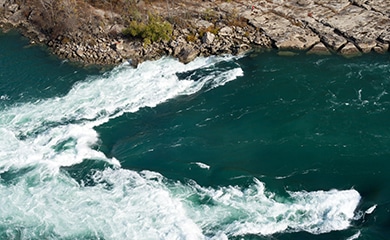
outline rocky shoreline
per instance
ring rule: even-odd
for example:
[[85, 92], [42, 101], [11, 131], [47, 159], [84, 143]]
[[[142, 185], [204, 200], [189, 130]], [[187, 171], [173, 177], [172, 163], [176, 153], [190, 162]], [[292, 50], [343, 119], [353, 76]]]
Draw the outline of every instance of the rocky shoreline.
[[16, 0], [0, 0], [0, 28], [4, 30], [12, 28], [20, 29], [23, 34], [30, 38], [31, 42], [47, 45], [52, 52], [61, 58], [86, 64], [113, 65], [130, 60], [134, 66], [145, 60], [154, 60], [166, 55], [175, 57], [184, 63], [188, 63], [198, 56], [204, 56], [226, 54], [240, 54], [255, 48], [273, 48], [283, 51], [297, 50], [317, 54], [339, 54], [347, 56], [353, 56], [374, 51], [380, 53], [388, 52], [390, 43], [390, 5], [384, 0], [369, 1], [353, 0], [302, 0], [286, 1], [282, 0], [254, 1], [206, 1], [196, 4], [189, 2], [181, 2], [174, 5], [165, 5], [161, 2], [146, 6], [144, 2], [139, 3], [168, 19], [175, 11], [176, 17], [186, 16], [186, 20], [191, 23], [184, 26], [174, 25], [171, 40], [154, 42], [146, 45], [139, 39], [132, 39], [126, 38], [121, 34], [125, 26], [120, 23], [121, 16], [114, 12], [100, 9], [89, 6], [91, 16], [99, 21], [90, 21], [71, 33], [60, 34], [54, 38], [45, 34], [30, 21], [34, 11], [27, 11], [27, 6]]

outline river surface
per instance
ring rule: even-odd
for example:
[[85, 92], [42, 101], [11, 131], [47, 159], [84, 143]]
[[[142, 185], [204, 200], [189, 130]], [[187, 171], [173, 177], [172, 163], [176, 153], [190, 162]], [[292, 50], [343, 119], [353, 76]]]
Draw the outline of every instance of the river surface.
[[390, 239], [390, 55], [369, 54], [349, 59], [338, 56], [316, 56], [300, 53], [295, 56], [279, 56], [276, 51], [254, 52], [243, 57], [228, 56], [201, 58], [185, 65], [170, 57], [144, 63], [135, 70], [127, 64], [103, 71], [93, 67], [84, 68], [53, 57], [44, 48], [28, 45], [28, 41], [15, 32], [0, 34], [0, 239], [282, 239]]

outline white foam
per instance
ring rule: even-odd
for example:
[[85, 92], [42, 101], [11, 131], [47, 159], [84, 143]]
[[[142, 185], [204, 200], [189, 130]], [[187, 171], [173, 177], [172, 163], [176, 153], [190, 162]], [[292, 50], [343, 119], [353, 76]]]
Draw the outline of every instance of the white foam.
[[[0, 209], [2, 213], [0, 217], [0, 222], [7, 222], [12, 231], [21, 231], [12, 227], [19, 226], [25, 229], [27, 238], [39, 238], [39, 232], [50, 232], [63, 238], [81, 238], [87, 235], [99, 236], [106, 239], [202, 239], [202, 234], [198, 226], [190, 219], [186, 215], [183, 205], [179, 200], [172, 197], [166, 186], [158, 179], [150, 179], [135, 172], [118, 169], [116, 170], [107, 170], [98, 174], [95, 178], [107, 181], [114, 186], [108, 191], [103, 184], [92, 187], [81, 188], [69, 178], [64, 175], [58, 175], [40, 183], [42, 176], [35, 176], [36, 172], [32, 172], [15, 185], [0, 188], [0, 192], [3, 197], [0, 200]], [[34, 177], [38, 182], [30, 180]]]
[[[76, 84], [66, 96], [33, 103], [29, 103], [7, 109], [0, 114], [0, 128], [8, 134], [13, 140], [0, 136], [1, 154], [8, 152], [10, 144], [26, 154], [18, 157], [24, 161], [0, 161], [0, 165], [19, 164], [30, 165], [39, 162], [50, 162], [59, 166], [67, 166], [80, 162], [85, 158], [100, 159], [106, 159], [102, 154], [91, 149], [91, 145], [97, 142], [98, 138], [93, 127], [101, 124], [126, 112], [134, 112], [143, 107], [153, 107], [158, 104], [180, 95], [194, 94], [207, 84], [216, 85], [223, 85], [226, 81], [230, 81], [243, 74], [240, 68], [229, 70], [222, 76], [217, 76], [213, 79], [208, 76], [197, 81], [185, 80], [179, 80], [175, 73], [187, 71], [215, 64], [219, 61], [229, 61], [225, 58], [200, 58], [186, 65], [172, 59], [163, 59], [153, 62], [144, 62], [136, 70], [125, 65], [119, 67], [99, 78], [90, 79]], [[55, 147], [65, 141], [72, 145], [68, 150], [59, 153], [54, 151]], [[24, 138], [23, 142], [18, 140], [18, 138]], [[37, 154], [37, 158], [29, 157]], [[10, 158], [14, 152], [9, 152]]]
[[361, 236], [361, 232], [359, 231], [350, 237], [345, 240], [353, 240], [357, 239]]
[[5, 94], [6, 95], [1, 95], [0, 98], [0, 100], [9, 100], [9, 96]]
[[0, 209], [0, 222], [7, 223], [11, 229], [16, 226], [23, 226], [26, 236], [33, 238], [38, 236], [39, 232], [51, 232], [63, 238], [76, 238], [90, 234], [107, 239], [204, 239], [208, 238], [219, 239], [249, 234], [269, 235], [281, 232], [290, 232], [305, 231], [317, 234], [347, 228], [354, 209], [361, 197], [355, 190], [335, 191], [299, 192], [291, 193], [291, 198], [281, 200], [277, 200], [275, 195], [267, 192], [264, 185], [257, 180], [248, 188], [242, 188], [235, 186], [223, 187], [218, 189], [201, 187], [195, 183], [190, 184], [172, 183], [156, 172], [145, 171], [139, 173], [123, 169], [106, 169], [93, 177], [98, 185], [91, 187], [81, 187], [70, 178], [62, 174], [53, 175], [45, 171], [32, 171], [14, 185], [6, 186], [0, 185]]
[[[255, 179], [255, 183], [247, 189], [232, 186], [218, 189], [205, 189], [197, 187], [200, 195], [206, 195], [211, 197], [212, 201], [212, 207], [208, 205], [202, 206], [197, 210], [200, 217], [195, 221], [202, 226], [207, 226], [211, 228], [219, 228], [221, 232], [229, 236], [237, 236], [249, 234], [265, 235], [269, 235], [282, 232], [292, 232], [305, 231], [315, 234], [319, 234], [348, 228], [353, 217], [355, 209], [360, 200], [360, 196], [358, 192], [354, 190], [336, 191], [338, 190], [325, 191], [303, 192], [290, 192], [290, 198], [281, 200], [276, 198], [275, 194], [265, 192], [264, 184]], [[207, 212], [209, 217], [201, 216]]]
[[365, 211], [365, 214], [372, 214], [376, 208], [377, 206], [377, 204], [374, 205]]
[[210, 168], [210, 166], [204, 163], [200, 162], [195, 162], [191, 164], [195, 164], [200, 167], [200, 168], [209, 170]]
[[[93, 127], [128, 112], [133, 112], [143, 107], [152, 107], [176, 96], [194, 93], [207, 86], [206, 90], [220, 86], [243, 74], [239, 67], [213, 73], [196, 81], [178, 79], [176, 72], [187, 71], [212, 65], [219, 61], [230, 61], [225, 58], [201, 58], [185, 66], [176, 60], [168, 59], [143, 63], [137, 69], [121, 66], [99, 78], [92, 78], [78, 84], [65, 96], [7, 108], [0, 113], [0, 173], [23, 171], [14, 179], [6, 180], [0, 179], [0, 225], [10, 240], [21, 235], [27, 239], [50, 238], [65, 238], [74, 239], [89, 236], [93, 238], [116, 239], [227, 239], [231, 236], [250, 234], [266, 235], [289, 231], [307, 231], [315, 234], [347, 228], [360, 198], [359, 194], [354, 190], [336, 191], [298, 192], [290, 193], [291, 197], [282, 201], [266, 191], [263, 183], [255, 179], [253, 184], [247, 188], [233, 186], [217, 188], [205, 188], [193, 183], [184, 184], [167, 180], [158, 173], [148, 171], [138, 172], [122, 169], [116, 159], [108, 159], [99, 151], [91, 148], [100, 139]], [[60, 166], [70, 166], [86, 159], [92, 159], [110, 162], [114, 166], [101, 171], [96, 171], [91, 178], [95, 185], [87, 186], [80, 184], [60, 170]], [[210, 167], [197, 161], [198, 167]]]

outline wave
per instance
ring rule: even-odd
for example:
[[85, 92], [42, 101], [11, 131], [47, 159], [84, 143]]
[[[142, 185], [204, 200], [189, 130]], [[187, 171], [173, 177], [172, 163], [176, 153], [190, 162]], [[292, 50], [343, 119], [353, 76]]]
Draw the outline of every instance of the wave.
[[[0, 125], [3, 136], [0, 149], [2, 153], [8, 153], [12, 156], [9, 146], [13, 146], [17, 149], [23, 149], [25, 165], [36, 164], [41, 161], [59, 166], [67, 166], [78, 163], [87, 158], [96, 159], [106, 159], [101, 153], [91, 149], [91, 145], [95, 144], [98, 140], [97, 134], [92, 128], [128, 112], [134, 112], [143, 107], [153, 107], [177, 96], [193, 94], [201, 90], [206, 84], [213, 86], [217, 84], [221, 85], [243, 74], [241, 68], [237, 67], [228, 70], [220, 75], [216, 73], [196, 80], [188, 79], [179, 79], [176, 73], [212, 66], [222, 61], [228, 61], [233, 58], [201, 58], [186, 65], [171, 59], [164, 59], [154, 62], [146, 62], [134, 69], [125, 64], [99, 78], [92, 78], [75, 85], [66, 96], [54, 98], [48, 100], [29, 103], [7, 109], [1, 112]], [[57, 146], [66, 144], [68, 151], [56, 152]], [[1, 161], [5, 164], [17, 164], [17, 161]], [[38, 159], [30, 157], [36, 153]]]
[[[152, 107], [175, 97], [210, 90], [242, 76], [243, 72], [231, 57], [200, 58], [186, 65], [169, 58], [143, 63], [136, 70], [125, 64], [100, 77], [90, 78], [75, 85], [66, 96], [7, 107], [0, 115], [0, 234], [0, 238], [19, 238], [23, 239], [46, 238], [50, 239], [69, 238], [140, 239], [218, 239], [249, 234], [270, 235], [275, 233], [304, 231], [317, 234], [348, 228], [360, 199], [359, 193], [354, 190], [340, 190], [305, 192], [288, 192], [289, 196], [284, 198], [266, 190], [264, 184], [255, 178], [249, 187], [234, 186], [215, 188], [205, 188], [192, 181], [185, 183], [172, 181], [155, 172], [145, 171], [138, 172], [121, 168], [119, 160], [107, 158], [98, 148], [99, 137], [94, 128], [127, 112], [135, 112], [144, 107]], [[85, 185], [72, 178], [62, 167], [74, 165], [89, 159], [106, 162], [109, 166], [91, 173], [92, 185]], [[193, 74], [198, 69], [208, 69], [208, 75]], [[223, 62], [233, 63], [226, 67], [218, 67]], [[187, 72], [191, 74], [177, 74]]]
[[246, 188], [235, 186], [216, 188], [205, 188], [193, 183], [184, 184], [171, 182], [157, 173], [146, 171], [139, 172], [123, 169], [108, 169], [95, 173], [93, 177], [97, 185], [93, 187], [82, 187], [70, 178], [62, 174], [50, 177], [39, 171], [30, 171], [16, 184], [1, 187], [0, 209], [2, 213], [1, 222], [2, 228], [8, 228], [9, 237], [21, 231], [29, 238], [45, 237], [78, 238], [85, 236], [108, 239], [218, 239], [249, 234], [269, 235], [282, 232], [292, 232], [305, 231], [316, 234], [345, 229], [349, 226], [360, 197], [356, 190], [337, 191], [291, 192], [289, 197], [283, 199], [265, 190], [264, 184], [255, 179], [253, 184]]

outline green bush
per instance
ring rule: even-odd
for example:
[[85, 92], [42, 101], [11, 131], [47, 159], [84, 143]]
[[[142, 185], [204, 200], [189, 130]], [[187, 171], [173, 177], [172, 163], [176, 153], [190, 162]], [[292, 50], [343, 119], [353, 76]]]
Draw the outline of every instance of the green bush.
[[134, 21], [130, 22], [129, 26], [125, 29], [123, 31], [124, 36], [141, 38], [146, 44], [162, 40], [168, 40], [171, 38], [173, 29], [171, 24], [167, 22], [162, 20], [160, 17], [156, 16], [149, 15], [149, 20], [147, 24], [140, 22]]

